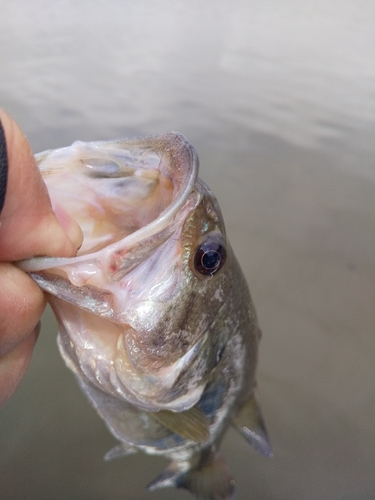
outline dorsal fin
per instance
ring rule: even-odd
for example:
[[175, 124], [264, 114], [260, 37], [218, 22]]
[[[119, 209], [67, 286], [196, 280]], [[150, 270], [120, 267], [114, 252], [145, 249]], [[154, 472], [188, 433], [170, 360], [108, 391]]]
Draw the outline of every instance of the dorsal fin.
[[238, 413], [233, 422], [234, 425], [250, 444], [260, 453], [269, 458], [273, 457], [272, 449], [258, 400], [255, 390], [254, 392]]
[[209, 423], [204, 413], [198, 407], [194, 407], [182, 412], [174, 412], [167, 410], [162, 410], [158, 412], [150, 413], [150, 415], [160, 423], [170, 430], [186, 439], [202, 443], [208, 441], [210, 436], [209, 429]]
[[235, 493], [235, 483], [230, 471], [219, 451], [213, 454], [209, 451], [197, 467], [187, 471], [183, 471], [179, 470], [177, 464], [173, 462], [153, 481], [146, 487], [150, 490], [154, 490], [158, 488], [172, 486], [183, 488], [188, 490], [197, 497], [202, 500], [233, 500]]

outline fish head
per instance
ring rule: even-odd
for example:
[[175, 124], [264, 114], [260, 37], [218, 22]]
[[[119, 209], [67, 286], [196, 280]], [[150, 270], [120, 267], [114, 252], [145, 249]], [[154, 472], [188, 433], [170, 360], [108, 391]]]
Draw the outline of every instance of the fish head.
[[74, 259], [37, 258], [20, 264], [51, 297], [50, 301], [60, 325], [60, 347], [67, 364], [74, 370], [83, 385], [92, 384], [104, 391], [146, 410], [153, 411], [164, 409], [183, 412], [196, 404], [220, 359], [234, 328], [235, 301], [232, 295], [239, 270], [227, 239], [222, 215], [217, 200], [209, 188], [198, 177], [198, 160], [195, 150], [181, 134], [172, 133], [161, 136], [141, 139], [93, 143], [75, 143], [71, 147], [44, 153], [38, 156], [40, 168], [52, 199], [63, 205], [78, 222], [84, 234], [83, 245]]

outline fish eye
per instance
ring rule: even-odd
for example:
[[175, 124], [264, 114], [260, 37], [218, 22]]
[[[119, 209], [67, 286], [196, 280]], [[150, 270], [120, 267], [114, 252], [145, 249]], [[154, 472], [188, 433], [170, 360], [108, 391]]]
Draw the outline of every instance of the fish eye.
[[218, 234], [214, 235], [210, 235], [201, 243], [194, 256], [194, 267], [200, 274], [206, 276], [216, 274], [222, 267], [226, 259], [226, 252], [223, 240]]

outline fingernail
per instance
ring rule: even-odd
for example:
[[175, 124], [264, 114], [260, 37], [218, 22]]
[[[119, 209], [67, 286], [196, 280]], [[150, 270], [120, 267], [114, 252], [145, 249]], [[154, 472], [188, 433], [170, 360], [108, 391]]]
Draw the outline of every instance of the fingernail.
[[0, 212], [2, 211], [4, 204], [7, 185], [8, 171], [8, 160], [7, 155], [6, 140], [4, 130], [0, 119]]

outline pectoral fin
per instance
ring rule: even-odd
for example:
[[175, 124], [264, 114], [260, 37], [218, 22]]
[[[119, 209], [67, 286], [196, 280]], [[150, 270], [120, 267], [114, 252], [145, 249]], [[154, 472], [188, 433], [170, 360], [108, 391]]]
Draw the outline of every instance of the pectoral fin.
[[163, 410], [150, 414], [157, 421], [175, 433], [186, 439], [202, 443], [208, 441], [210, 436], [209, 429], [209, 423], [204, 413], [198, 407], [194, 407], [182, 412], [174, 412], [167, 410]]
[[132, 454], [137, 453], [137, 449], [134, 447], [130, 445], [124, 444], [126, 443], [121, 443], [108, 451], [104, 456], [104, 460], [108, 461], [125, 456]]
[[260, 453], [269, 458], [273, 457], [272, 449], [258, 400], [255, 391], [252, 395], [241, 409], [234, 420], [233, 424], [251, 445]]
[[150, 490], [154, 490], [159, 488], [172, 486], [189, 490], [189, 491], [201, 500], [233, 500], [235, 493], [235, 483], [230, 471], [219, 451], [213, 454], [209, 450], [200, 461], [198, 467], [182, 472], [174, 461], [153, 481], [146, 487]]

